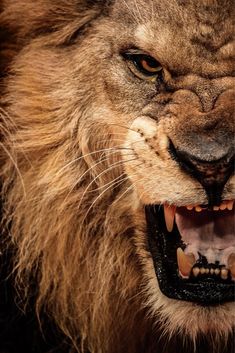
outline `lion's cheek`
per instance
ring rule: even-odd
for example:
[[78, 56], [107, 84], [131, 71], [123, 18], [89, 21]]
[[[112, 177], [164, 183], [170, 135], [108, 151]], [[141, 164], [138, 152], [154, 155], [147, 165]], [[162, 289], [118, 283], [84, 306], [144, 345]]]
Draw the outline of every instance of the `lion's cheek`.
[[168, 139], [164, 131], [164, 127], [159, 124], [155, 121], [146, 117], [138, 117], [132, 124], [126, 137], [124, 145], [125, 148], [122, 153], [124, 168], [132, 184], [132, 188], [136, 191], [140, 199], [143, 204], [160, 204], [165, 202], [183, 205], [197, 202], [199, 204], [205, 202], [205, 194], [199, 183], [188, 175], [182, 172], [179, 166], [171, 157], [168, 151]]

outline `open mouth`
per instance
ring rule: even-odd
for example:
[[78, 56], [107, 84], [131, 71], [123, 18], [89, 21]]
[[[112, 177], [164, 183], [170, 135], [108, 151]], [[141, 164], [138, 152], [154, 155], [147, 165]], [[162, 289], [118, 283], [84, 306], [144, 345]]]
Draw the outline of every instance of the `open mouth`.
[[161, 291], [167, 296], [171, 298], [189, 301], [207, 305], [216, 304], [225, 302], [234, 301], [235, 297], [235, 216], [234, 201], [224, 201], [221, 205], [210, 208], [206, 206], [189, 206], [181, 207], [171, 206], [166, 204], [162, 206], [156, 205], [145, 206], [146, 215], [149, 247], [152, 254], [155, 269]]

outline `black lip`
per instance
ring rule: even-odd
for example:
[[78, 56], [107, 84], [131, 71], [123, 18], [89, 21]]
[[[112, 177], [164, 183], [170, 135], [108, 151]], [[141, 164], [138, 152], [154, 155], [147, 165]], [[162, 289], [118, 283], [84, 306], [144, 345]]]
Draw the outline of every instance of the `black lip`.
[[202, 305], [212, 305], [227, 302], [231, 302], [235, 300], [235, 283], [231, 283], [231, 280], [224, 281], [224, 283], [219, 282], [212, 278], [198, 280], [186, 279], [181, 279], [178, 274], [178, 270], [176, 254], [177, 248], [180, 247], [185, 248], [175, 224], [173, 233], [168, 233], [165, 226], [163, 206], [146, 206], [145, 210], [147, 225], [148, 242], [150, 251], [153, 259], [155, 270], [157, 276], [160, 289], [164, 295], [170, 298], [198, 303]]

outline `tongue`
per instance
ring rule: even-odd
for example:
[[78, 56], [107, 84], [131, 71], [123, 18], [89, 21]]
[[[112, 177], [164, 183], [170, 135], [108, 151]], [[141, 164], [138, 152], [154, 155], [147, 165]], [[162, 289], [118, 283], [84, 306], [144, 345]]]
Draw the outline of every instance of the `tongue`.
[[182, 239], [186, 246], [185, 253], [188, 254], [193, 253], [197, 261], [199, 257], [199, 253], [205, 257], [209, 263], [219, 262], [220, 265], [227, 265], [228, 257], [233, 253], [235, 253], [235, 216], [234, 211], [225, 210], [216, 212], [207, 210], [201, 212], [189, 211], [183, 207], [177, 208], [175, 219], [178, 229], [181, 235]]

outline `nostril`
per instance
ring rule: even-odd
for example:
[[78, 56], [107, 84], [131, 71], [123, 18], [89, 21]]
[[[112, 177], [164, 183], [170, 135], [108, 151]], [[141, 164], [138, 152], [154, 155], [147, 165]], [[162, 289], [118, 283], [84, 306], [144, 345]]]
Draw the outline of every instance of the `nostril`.
[[211, 206], [212, 204], [216, 205], [221, 203], [221, 198], [224, 187], [226, 183], [230, 177], [234, 172], [234, 162], [235, 160], [233, 151], [228, 151], [230, 152], [224, 154], [221, 158], [208, 161], [206, 158], [204, 159], [201, 153], [199, 158], [190, 151], [186, 151], [182, 149], [175, 147], [171, 140], [169, 147], [169, 151], [173, 159], [177, 161], [182, 170], [183, 170], [199, 181], [204, 188], [207, 194], [209, 203]]

